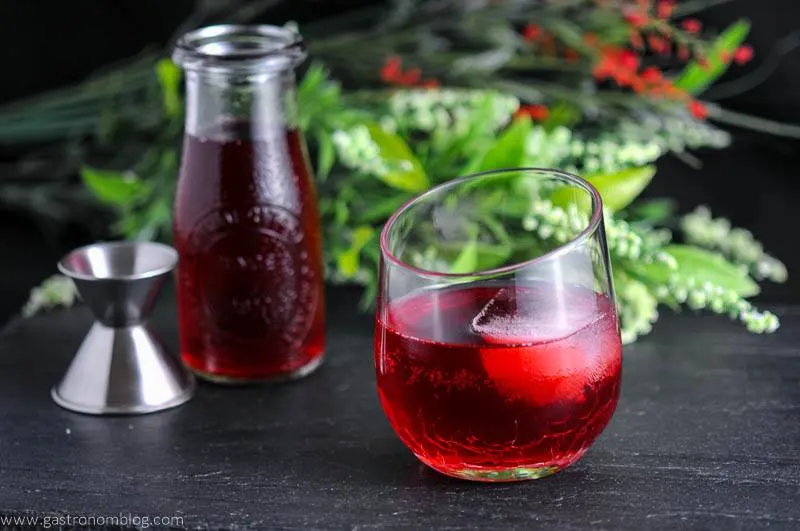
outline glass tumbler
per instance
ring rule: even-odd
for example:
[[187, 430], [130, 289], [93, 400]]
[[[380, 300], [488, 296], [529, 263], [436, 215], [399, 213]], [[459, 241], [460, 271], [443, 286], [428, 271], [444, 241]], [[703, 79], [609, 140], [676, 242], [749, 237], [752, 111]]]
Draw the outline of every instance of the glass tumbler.
[[621, 374], [621, 344], [599, 193], [588, 183], [575, 175], [548, 169], [512, 169], [487, 172], [447, 182], [406, 203], [389, 219], [381, 235], [382, 253], [375, 333], [375, 361], [379, 396], [388, 420], [402, 441], [424, 463], [443, 474], [479, 481], [510, 481], [545, 477], [577, 461], [606, 427], [617, 405]]

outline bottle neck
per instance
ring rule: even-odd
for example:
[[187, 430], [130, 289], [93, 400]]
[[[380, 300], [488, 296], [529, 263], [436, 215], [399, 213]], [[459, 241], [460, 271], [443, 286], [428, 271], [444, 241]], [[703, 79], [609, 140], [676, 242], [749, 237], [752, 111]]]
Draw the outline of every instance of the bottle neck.
[[185, 130], [187, 134], [200, 138], [209, 138], [215, 140], [229, 140], [243, 136], [242, 131], [253, 140], [269, 137], [277, 130], [295, 129], [296, 125], [296, 92], [294, 71], [290, 69], [279, 72], [229, 75], [199, 70], [186, 72], [186, 109]]

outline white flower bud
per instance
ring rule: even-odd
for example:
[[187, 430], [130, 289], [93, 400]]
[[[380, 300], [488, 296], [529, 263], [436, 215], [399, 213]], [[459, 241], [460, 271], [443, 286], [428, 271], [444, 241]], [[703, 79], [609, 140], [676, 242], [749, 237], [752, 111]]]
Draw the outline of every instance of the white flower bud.
[[700, 290], [694, 290], [688, 293], [687, 303], [689, 307], [696, 310], [704, 308], [707, 302], [707, 298], [705, 292]]

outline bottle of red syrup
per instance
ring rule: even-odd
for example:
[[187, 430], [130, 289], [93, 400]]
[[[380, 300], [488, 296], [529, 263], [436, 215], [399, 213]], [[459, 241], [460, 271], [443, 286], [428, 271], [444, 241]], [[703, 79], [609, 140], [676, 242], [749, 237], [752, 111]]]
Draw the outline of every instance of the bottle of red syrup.
[[186, 34], [178, 41], [172, 58], [185, 71], [186, 91], [185, 135], [174, 212], [174, 241], [180, 257], [177, 274], [180, 350], [184, 361], [199, 377], [221, 383], [265, 382], [298, 378], [307, 375], [321, 363], [325, 342], [322, 255], [316, 193], [305, 144], [296, 124], [296, 94], [294, 69], [306, 56], [301, 38], [295, 31], [283, 27], [222, 25], [207, 27]]

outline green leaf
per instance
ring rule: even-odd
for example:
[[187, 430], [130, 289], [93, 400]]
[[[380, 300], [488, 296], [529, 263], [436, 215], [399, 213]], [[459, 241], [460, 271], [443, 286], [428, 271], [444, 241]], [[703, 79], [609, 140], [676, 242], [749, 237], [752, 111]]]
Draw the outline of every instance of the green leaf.
[[297, 103], [299, 111], [298, 116], [298, 124], [301, 130], [307, 130], [321, 102], [318, 96], [322, 86], [326, 80], [327, 74], [325, 69], [321, 63], [313, 63], [307, 71], [303, 79], [299, 84], [297, 90]]
[[674, 215], [676, 206], [673, 200], [665, 198], [659, 198], [636, 203], [626, 210], [627, 219], [634, 223], [640, 223], [648, 225], [653, 225], [665, 222]]
[[298, 87], [298, 93], [303, 94], [313, 93], [327, 78], [327, 74], [324, 66], [318, 62], [314, 62], [309, 67], [306, 73]]
[[474, 272], [477, 270], [478, 262], [478, 247], [477, 238], [473, 237], [466, 243], [461, 251], [454, 261], [450, 264], [449, 272], [452, 274], [457, 274]]
[[122, 172], [98, 170], [84, 166], [81, 170], [81, 177], [84, 184], [97, 199], [105, 204], [117, 207], [132, 205], [150, 191], [149, 185], [130, 172]]
[[[613, 173], [592, 175], [585, 178], [600, 192], [605, 209], [614, 212], [620, 210], [632, 202], [646, 187], [656, 173], [656, 166], [646, 166], [637, 168], [630, 168]], [[590, 196], [571, 187], [564, 187], [555, 191], [551, 197], [551, 201], [558, 206], [565, 207], [572, 203], [576, 203], [581, 211], [590, 212]]]
[[758, 284], [748, 276], [747, 272], [726, 260], [722, 255], [694, 246], [682, 244], [672, 244], [665, 247], [665, 251], [675, 258], [677, 269], [671, 269], [662, 263], [642, 264], [630, 264], [629, 268], [653, 283], [666, 284], [673, 273], [684, 279], [691, 279], [700, 284], [707, 282], [735, 292], [742, 297], [748, 297], [758, 294], [759, 290]]
[[525, 143], [532, 130], [532, 122], [528, 116], [514, 121], [511, 125], [484, 153], [480, 153], [467, 164], [462, 173], [467, 174], [496, 169], [515, 168], [520, 167], [525, 155]]
[[478, 244], [476, 264], [473, 271], [483, 271], [499, 267], [506, 263], [510, 257], [513, 250], [511, 245], [498, 245]]
[[546, 130], [550, 131], [556, 127], [563, 126], [571, 128], [580, 122], [582, 115], [578, 107], [565, 102], [559, 102], [551, 108], [543, 124]]
[[349, 208], [347, 203], [339, 198], [334, 205], [334, 221], [336, 225], [345, 226], [350, 216]]
[[346, 278], [350, 278], [356, 275], [360, 268], [360, 254], [365, 245], [372, 239], [375, 231], [372, 227], [366, 226], [360, 226], [355, 229], [352, 236], [352, 242], [350, 248], [340, 254], [337, 258], [337, 268], [339, 273]]
[[588, 181], [598, 189], [603, 200], [604, 207], [613, 212], [621, 210], [631, 203], [649, 184], [656, 172], [656, 166], [651, 165], [637, 168], [630, 168], [608, 174], [599, 174], [586, 177]]
[[[749, 21], [742, 19], [733, 24], [720, 35], [711, 46], [705, 58], [707, 64], [703, 67], [697, 60], [689, 63], [675, 81], [674, 85], [692, 94], [698, 94], [704, 91], [726, 71], [730, 63], [735, 50], [743, 43], [749, 33], [750, 27]], [[727, 54], [727, 60], [722, 59]]]
[[169, 59], [165, 58], [160, 60], [156, 63], [156, 71], [162, 94], [162, 101], [166, 115], [169, 117], [177, 116], [181, 109], [180, 90], [181, 70]]
[[369, 207], [358, 216], [359, 220], [370, 223], [381, 222], [385, 221], [390, 216], [402, 205], [409, 199], [410, 195], [402, 194], [404, 195], [393, 195], [371, 202]]
[[321, 180], [325, 180], [329, 174], [335, 162], [335, 148], [330, 136], [326, 131], [316, 137], [319, 144], [318, 160], [317, 165], [317, 177]]
[[488, 136], [493, 134], [494, 130], [492, 124], [493, 122], [492, 117], [495, 108], [494, 99], [491, 95], [487, 95], [477, 106], [470, 116], [469, 128], [462, 138], [458, 139], [455, 147], [462, 147], [465, 149], [469, 149], [479, 143]]
[[172, 206], [168, 201], [160, 200], [153, 203], [146, 211], [144, 218], [146, 222], [135, 234], [132, 238], [138, 241], [150, 241], [155, 239], [163, 232], [169, 231], [171, 224], [171, 216]]
[[384, 131], [377, 125], [367, 125], [371, 138], [379, 148], [380, 156], [389, 169], [378, 176], [382, 181], [393, 188], [416, 193], [426, 190], [430, 184], [425, 171], [404, 140], [397, 135]]
[[343, 106], [340, 83], [331, 80], [327, 70], [320, 62], [315, 62], [309, 69], [298, 87], [296, 102], [298, 110], [297, 117], [298, 127], [305, 132], [321, 128], [328, 131], [338, 128], [345, 128], [363, 122], [363, 118], [355, 119], [354, 116], [364, 114], [361, 110], [352, 106]]

